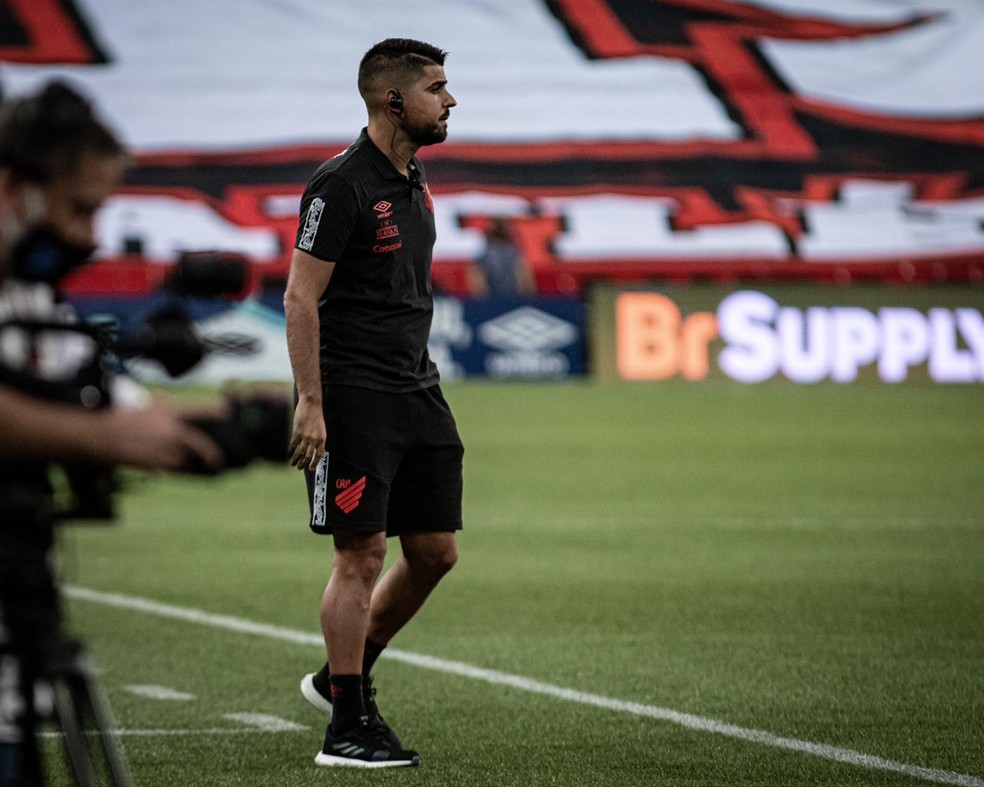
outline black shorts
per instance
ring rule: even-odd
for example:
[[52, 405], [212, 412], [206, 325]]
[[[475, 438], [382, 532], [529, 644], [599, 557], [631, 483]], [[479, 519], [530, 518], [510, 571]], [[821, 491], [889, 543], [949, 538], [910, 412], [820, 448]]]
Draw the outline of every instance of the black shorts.
[[463, 448], [451, 410], [438, 385], [407, 393], [391, 393], [344, 385], [327, 386], [322, 402], [327, 432], [326, 451], [315, 472], [305, 470], [311, 513], [310, 528], [318, 534], [329, 534], [336, 528], [371, 533], [385, 531], [389, 536], [412, 532], [455, 531], [462, 527], [462, 464]]

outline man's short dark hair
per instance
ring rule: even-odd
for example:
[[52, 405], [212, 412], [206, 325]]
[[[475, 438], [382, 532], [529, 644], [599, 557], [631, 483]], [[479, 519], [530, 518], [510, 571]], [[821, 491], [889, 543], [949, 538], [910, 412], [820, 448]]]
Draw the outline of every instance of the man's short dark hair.
[[378, 88], [379, 80], [384, 78], [392, 81], [392, 87], [402, 87], [427, 66], [443, 66], [448, 52], [425, 42], [413, 39], [391, 38], [378, 43], [368, 50], [361, 60], [358, 75], [358, 90], [367, 104], [380, 99], [373, 94]]
[[92, 104], [63, 81], [52, 81], [34, 95], [6, 101], [0, 106], [0, 167], [7, 168], [17, 177], [30, 182], [46, 185], [74, 172], [84, 157], [91, 154], [103, 157], [124, 156], [125, 148], [115, 135], [94, 113]]

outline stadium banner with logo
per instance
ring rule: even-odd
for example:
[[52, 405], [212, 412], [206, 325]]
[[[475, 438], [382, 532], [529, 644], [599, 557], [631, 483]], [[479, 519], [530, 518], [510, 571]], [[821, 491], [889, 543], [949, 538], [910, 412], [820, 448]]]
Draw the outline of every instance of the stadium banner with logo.
[[[127, 348], [119, 354], [128, 371], [141, 382], [157, 385], [218, 385], [231, 382], [287, 382], [293, 379], [287, 347], [283, 305], [270, 298], [250, 298], [239, 302], [220, 299], [180, 299], [159, 290], [151, 294], [131, 297], [76, 297], [71, 300], [82, 319], [92, 324], [103, 326], [107, 336], [113, 337], [111, 345]], [[195, 345], [204, 350], [201, 359], [188, 370], [173, 377], [161, 362], [145, 358], [159, 355], [175, 357], [175, 367], [189, 353], [193, 362]]]
[[148, 273], [189, 250], [245, 253], [264, 277], [283, 279], [296, 232], [299, 195], [317, 165], [353, 142], [367, 118], [355, 84], [358, 61], [372, 44], [390, 35], [429, 39], [451, 51], [445, 68], [458, 105], [451, 110], [448, 142], [421, 149], [439, 226], [434, 275], [447, 293], [464, 293], [467, 264], [484, 248], [483, 229], [496, 216], [507, 217], [543, 292], [573, 293], [597, 278], [756, 276], [800, 280], [972, 281], [984, 278], [984, 92], [981, 87], [982, 0], [507, 0], [491, 3], [319, 0], [174, 0], [156, 4], [117, 0], [34, 0], [6, 4], [0, 19], [0, 91], [19, 95], [54, 77], [68, 79], [90, 95], [133, 152], [134, 164], [123, 189], [98, 216], [99, 261], [71, 282], [78, 293], [139, 290]]
[[445, 380], [463, 377], [487, 377], [501, 379], [558, 379], [586, 374], [585, 308], [581, 299], [561, 297], [463, 299], [441, 296], [437, 300], [428, 350]]
[[884, 382], [983, 383], [984, 371], [984, 288], [942, 286], [878, 287], [755, 285], [727, 287], [708, 285], [647, 288], [598, 287], [591, 296], [591, 353], [593, 374], [598, 378], [636, 381], [732, 379], [746, 384], [782, 379], [798, 383], [877, 381]]
[[[83, 319], [105, 325], [129, 347], [152, 346], [157, 352], [165, 341], [177, 341], [179, 348], [184, 346], [181, 321], [174, 319], [174, 310], [180, 310], [206, 349], [204, 358], [190, 370], [172, 378], [160, 363], [136, 357], [125, 361], [128, 370], [140, 381], [151, 384], [199, 385], [238, 382], [292, 381], [293, 377], [287, 349], [282, 295], [269, 291], [243, 301], [182, 299], [161, 291], [149, 295], [125, 298], [87, 297], [72, 300]], [[466, 377], [553, 380], [586, 374], [586, 339], [584, 303], [579, 299], [555, 296], [530, 299], [508, 298], [466, 299], [436, 297], [429, 351], [445, 381]]]

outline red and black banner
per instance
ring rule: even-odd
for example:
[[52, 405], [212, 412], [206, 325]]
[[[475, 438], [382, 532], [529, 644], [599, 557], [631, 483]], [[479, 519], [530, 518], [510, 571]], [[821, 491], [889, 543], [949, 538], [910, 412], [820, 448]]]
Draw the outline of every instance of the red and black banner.
[[452, 111], [449, 142], [422, 151], [439, 222], [435, 276], [452, 292], [464, 287], [464, 265], [482, 249], [482, 228], [495, 216], [507, 217], [544, 291], [573, 291], [589, 280], [609, 278], [977, 281], [984, 278], [984, 95], [979, 88], [983, 23], [975, 0], [829, 0], [512, 0], [490, 7], [428, 0], [416, 4], [298, 1], [289, 6], [249, 0], [205, 3], [177, 0], [160, 8], [118, 0], [6, 0], [0, 4], [0, 83], [7, 94], [27, 91], [56, 75], [85, 88], [136, 154], [125, 191], [108, 204], [100, 219], [100, 264], [85, 271], [76, 286], [147, 288], [181, 251], [215, 249], [245, 253], [265, 276], [282, 275], [296, 229], [298, 197], [313, 168], [353, 140], [366, 119], [354, 85], [360, 54], [383, 36], [413, 34], [448, 48], [448, 84], [460, 104]]

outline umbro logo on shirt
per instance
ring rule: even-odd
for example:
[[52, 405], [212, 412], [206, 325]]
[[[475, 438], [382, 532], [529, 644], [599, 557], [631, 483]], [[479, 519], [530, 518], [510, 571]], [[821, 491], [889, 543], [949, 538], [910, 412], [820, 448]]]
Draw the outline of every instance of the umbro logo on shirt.
[[392, 215], [392, 203], [382, 200], [372, 207], [377, 213], [377, 218], [384, 219], [382, 218], [387, 218]]
[[366, 484], [366, 476], [362, 476], [361, 478], [354, 482], [348, 479], [337, 479], [335, 486], [344, 490], [335, 496], [335, 503], [346, 515], [357, 508], [361, 500]]

